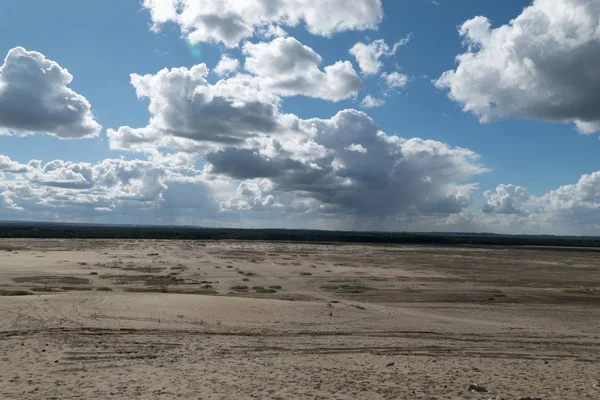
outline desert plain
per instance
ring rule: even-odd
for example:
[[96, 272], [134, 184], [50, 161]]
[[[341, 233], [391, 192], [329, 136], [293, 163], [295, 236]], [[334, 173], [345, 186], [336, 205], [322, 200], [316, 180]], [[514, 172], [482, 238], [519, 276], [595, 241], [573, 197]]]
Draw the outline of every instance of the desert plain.
[[224, 241], [93, 240], [37, 240], [13, 239], [0, 241], [0, 399], [499, 399], [600, 400], [600, 251], [590, 249], [330, 244]]

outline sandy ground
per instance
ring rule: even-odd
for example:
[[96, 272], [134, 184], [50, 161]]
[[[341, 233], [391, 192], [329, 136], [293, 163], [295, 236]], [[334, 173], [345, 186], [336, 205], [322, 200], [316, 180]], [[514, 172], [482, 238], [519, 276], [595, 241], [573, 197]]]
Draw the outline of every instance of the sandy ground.
[[[542, 398], [546, 400], [600, 399], [600, 252], [496, 248], [288, 244], [284, 243], [75, 240], [3, 240], [0, 247], [0, 399], [486, 399]], [[482, 384], [488, 393], [468, 392], [469, 384]]]

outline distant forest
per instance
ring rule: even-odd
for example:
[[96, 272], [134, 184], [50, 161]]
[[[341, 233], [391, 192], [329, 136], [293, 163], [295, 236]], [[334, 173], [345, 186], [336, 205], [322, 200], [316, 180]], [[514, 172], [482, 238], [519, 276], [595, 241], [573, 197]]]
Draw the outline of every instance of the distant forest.
[[311, 230], [261, 229], [239, 229], [163, 226], [115, 226], [80, 224], [65, 224], [22, 222], [0, 222], [0, 238], [70, 238], [93, 239], [156, 239], [179, 240], [245, 240], [338, 243], [373, 243], [439, 245], [472, 245], [521, 246], [552, 246], [600, 248], [600, 237], [550, 236], [515, 235], [482, 234], [478, 233], [402, 233], [380, 232], [329, 231]]

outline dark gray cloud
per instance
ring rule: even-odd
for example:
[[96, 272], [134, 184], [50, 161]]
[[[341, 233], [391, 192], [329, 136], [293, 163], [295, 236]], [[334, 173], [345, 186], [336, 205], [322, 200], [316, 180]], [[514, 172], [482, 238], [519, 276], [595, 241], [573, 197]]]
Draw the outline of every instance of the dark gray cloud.
[[218, 174], [223, 174], [239, 180], [259, 178], [274, 178], [281, 174], [297, 169], [303, 168], [303, 163], [288, 158], [276, 157], [272, 159], [263, 158], [258, 152], [252, 149], [243, 149], [230, 147], [206, 155], [205, 159], [214, 166], [211, 172]]
[[38, 132], [51, 134], [63, 138], [78, 138], [94, 136], [100, 132], [101, 126], [96, 122], [92, 113], [90, 104], [86, 98], [70, 89], [68, 85], [74, 79], [69, 72], [53, 61], [46, 59], [44, 55], [38, 52], [28, 51], [21, 47], [16, 47], [9, 51], [0, 70], [0, 131], [18, 134], [29, 134]]
[[279, 99], [274, 95], [261, 91], [252, 77], [241, 75], [219, 81], [213, 85], [206, 80], [208, 70], [203, 63], [190, 69], [184, 68], [164, 69], [153, 75], [131, 75], [131, 82], [135, 89], [139, 98], [146, 98], [150, 100], [149, 110], [152, 116], [149, 125], [143, 128], [122, 127], [117, 130], [109, 130], [108, 135], [114, 148], [125, 148], [138, 146], [162, 140], [169, 137], [177, 137], [199, 142], [208, 142], [216, 144], [226, 144], [239, 143], [248, 138], [263, 134], [272, 134], [281, 129], [279, 118]]
[[[220, 152], [219, 157], [209, 156], [206, 160], [212, 163], [215, 171], [237, 179], [244, 178], [267, 178], [272, 184], [272, 192], [262, 192], [274, 195], [275, 200], [279, 201], [281, 192], [312, 204], [315, 211], [370, 216], [390, 216], [408, 213], [457, 213], [470, 205], [475, 186], [461, 183], [486, 170], [478, 161], [478, 155], [468, 150], [449, 147], [443, 143], [415, 138], [409, 140], [384, 135], [366, 114], [353, 110], [345, 110], [329, 120], [314, 119], [301, 122], [302, 128], [306, 130], [307, 136], [286, 141], [279, 139], [278, 152], [265, 146], [239, 152], [232, 150]], [[246, 177], [239, 171], [253, 171]], [[308, 151], [306, 147], [316, 149], [320, 151]]]

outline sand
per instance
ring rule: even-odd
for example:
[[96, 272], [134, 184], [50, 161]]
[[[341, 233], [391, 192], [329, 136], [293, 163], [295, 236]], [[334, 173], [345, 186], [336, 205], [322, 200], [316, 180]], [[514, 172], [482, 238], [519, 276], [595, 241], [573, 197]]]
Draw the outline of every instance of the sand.
[[[215, 242], [85, 240], [15, 240], [0, 241], [0, 399], [494, 399], [542, 398], [546, 400], [600, 399], [600, 253], [595, 251], [464, 247], [337, 245], [223, 241]], [[469, 384], [480, 384], [488, 390], [484, 393], [468, 392]]]

